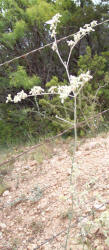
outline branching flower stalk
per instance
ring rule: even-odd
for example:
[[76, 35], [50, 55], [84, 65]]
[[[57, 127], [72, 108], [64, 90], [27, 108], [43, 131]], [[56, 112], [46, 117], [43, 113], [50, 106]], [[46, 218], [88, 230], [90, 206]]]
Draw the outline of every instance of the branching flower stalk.
[[[51, 36], [54, 40], [53, 44], [52, 45], [52, 50], [56, 52], [60, 60], [66, 71], [69, 83], [69, 85], [58, 86], [52, 86], [46, 93], [44, 89], [39, 86], [34, 86], [29, 93], [29, 94], [25, 93], [23, 90], [21, 91], [12, 99], [11, 95], [9, 94], [7, 98], [6, 103], [10, 102], [14, 102], [15, 103], [20, 102], [23, 98], [23, 100], [31, 96], [35, 97], [35, 101], [37, 105], [38, 110], [39, 112], [39, 108], [36, 97], [40, 95], [58, 95], [61, 100], [62, 105], [67, 97], [68, 99], [69, 95], [74, 98], [74, 148], [73, 152], [72, 163], [70, 179], [70, 186], [72, 190], [73, 190], [73, 175], [75, 160], [75, 156], [77, 144], [77, 97], [79, 93], [83, 87], [85, 83], [86, 83], [93, 78], [88, 70], [86, 73], [82, 73], [78, 76], [76, 76], [70, 75], [68, 67], [72, 52], [72, 51], [77, 44], [84, 36], [88, 34], [92, 31], [94, 31], [95, 30], [93, 28], [97, 25], [97, 21], [93, 21], [89, 24], [85, 24], [83, 28], [80, 28], [80, 29], [77, 33], [73, 35], [73, 40], [67, 41], [67, 43], [70, 48], [69, 54], [68, 57], [67, 62], [64, 62], [59, 52], [58, 45], [57, 46], [56, 31], [57, 25], [60, 21], [60, 19], [61, 15], [58, 13], [50, 20], [45, 23], [50, 25], [50, 32]], [[69, 235], [71, 227], [71, 223], [73, 216], [73, 191], [72, 192], [71, 190], [72, 206], [72, 210], [71, 215], [69, 221], [68, 230], [65, 245], [65, 250], [67, 250]], [[73, 97], [71, 94], [71, 92], [73, 92]]]
[[[85, 25], [84, 29], [80, 28], [80, 31], [75, 35], [74, 36], [74, 41], [67, 41], [68, 45], [69, 47], [70, 45], [70, 51], [68, 56], [67, 63], [63, 61], [63, 60], [59, 52], [56, 39], [56, 27], [60, 17], [61, 17], [58, 13], [55, 17], [56, 22], [55, 25], [54, 24], [54, 18], [47, 23], [49, 23], [51, 24], [50, 28], [51, 32], [52, 30], [51, 37], [54, 37], [54, 42], [52, 46], [52, 48], [57, 54], [61, 62], [65, 68], [68, 78], [71, 87], [72, 84], [72, 89], [74, 96], [74, 147], [73, 151], [72, 164], [70, 178], [70, 186], [73, 191], [73, 166], [75, 162], [75, 156], [77, 144], [77, 125], [76, 127], [77, 119], [77, 97], [83, 86], [85, 82], [86, 82], [92, 78], [92, 77], [88, 71], [87, 74], [81, 74], [78, 78], [69, 74], [69, 72], [68, 67], [72, 51], [75, 46], [85, 35], [91, 31], [94, 31], [92, 27], [94, 27], [97, 23], [98, 22], [94, 21], [90, 24], [92, 25]], [[69, 222], [66, 240], [65, 245], [65, 250], [67, 250], [67, 248], [69, 236], [71, 225], [72, 220], [73, 216], [73, 192], [71, 192], [72, 208], [69, 220]], [[66, 95], [62, 95], [62, 93], [61, 94], [61, 101], [63, 104], [64, 100], [64, 96]], [[55, 27], [55, 31], [53, 28], [53, 24]], [[62, 91], [62, 87], [61, 90]]]

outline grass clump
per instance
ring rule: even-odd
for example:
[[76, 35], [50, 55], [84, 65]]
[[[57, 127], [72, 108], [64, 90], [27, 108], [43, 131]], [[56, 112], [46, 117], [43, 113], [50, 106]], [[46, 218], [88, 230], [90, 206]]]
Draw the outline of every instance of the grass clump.
[[33, 152], [30, 154], [26, 155], [25, 159], [27, 163], [27, 161], [35, 160], [38, 164], [42, 164], [43, 161], [50, 158], [51, 157], [53, 153], [54, 145], [53, 143], [48, 144], [45, 142], [46, 143], [42, 143], [44, 144], [40, 146], [35, 149], [34, 152]]
[[68, 210], [63, 211], [60, 215], [60, 217], [62, 220], [69, 219], [71, 215], [72, 210], [71, 209], [70, 207]]
[[9, 170], [7, 166], [2, 166], [0, 169], [0, 175], [4, 176], [8, 174]]
[[44, 223], [43, 225], [42, 221], [37, 222], [33, 221], [30, 225], [30, 227], [32, 231], [33, 234], [37, 234], [43, 232], [44, 228]]

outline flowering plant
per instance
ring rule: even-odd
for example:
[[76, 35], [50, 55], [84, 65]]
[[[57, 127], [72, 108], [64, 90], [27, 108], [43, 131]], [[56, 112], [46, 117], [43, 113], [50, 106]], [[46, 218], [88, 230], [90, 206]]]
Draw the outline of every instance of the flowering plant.
[[[25, 99], [30, 96], [34, 96], [36, 99], [36, 96], [41, 95], [56, 95], [54, 94], [59, 95], [62, 104], [68, 96], [71, 96], [72, 91], [73, 92], [74, 104], [74, 133], [75, 137], [74, 150], [72, 161], [71, 173], [70, 178], [71, 193], [72, 203], [72, 210], [70, 214], [69, 224], [68, 231], [66, 239], [65, 248], [65, 250], [67, 249], [67, 244], [71, 225], [71, 221], [73, 216], [73, 205], [76, 204], [78, 208], [78, 198], [79, 197], [75, 197], [75, 193], [76, 179], [79, 175], [78, 167], [75, 163], [75, 157], [77, 138], [77, 133], [76, 122], [77, 118], [76, 111], [77, 106], [76, 103], [76, 99], [79, 93], [83, 87], [85, 83], [86, 83], [93, 78], [88, 70], [86, 73], [82, 73], [78, 76], [74, 76], [69, 73], [69, 69], [68, 68], [69, 62], [71, 55], [73, 49], [76, 45], [85, 35], [91, 33], [89, 32], [94, 31], [94, 27], [98, 24], [95, 20], [89, 24], [85, 24], [83, 28], [80, 28], [80, 29], [77, 33], [73, 35], [73, 40], [67, 41], [67, 43], [70, 49], [68, 57], [67, 62], [64, 62], [59, 52], [57, 44], [56, 35], [56, 31], [57, 25], [60, 21], [61, 15], [58, 13], [50, 20], [45, 23], [50, 25], [50, 32], [51, 36], [54, 40], [53, 44], [52, 45], [52, 50], [56, 52], [58, 56], [66, 71], [69, 82], [69, 85], [59, 86], [53, 86], [47, 90], [49, 91], [45, 93], [44, 89], [39, 86], [35, 86], [30, 90], [29, 94], [25, 93], [22, 89], [12, 100], [10, 93], [7, 98], [6, 103], [11, 102], [17, 103], [18, 102]], [[91, 221], [83, 218], [82, 221], [80, 221], [79, 225], [81, 229], [81, 234], [86, 244], [86, 236], [88, 235], [88, 231], [90, 231], [90, 235], [89, 236], [91, 235], [91, 230], [97, 225], [91, 222], [93, 221]], [[109, 212], [105, 213], [105, 211], [100, 218], [100, 223], [108, 227], [109, 221], [107, 224], [107, 219], [109, 216]], [[85, 200], [85, 196], [88, 191], [84, 191], [81, 195], [80, 200], [80, 205], [83, 206], [85, 205], [84, 200]], [[106, 243], [109, 247], [109, 236], [106, 240]], [[99, 209], [99, 205], [96, 205], [95, 208]], [[106, 229], [105, 231], [106, 237], [108, 232]], [[76, 196], [77, 196], [77, 192], [76, 191]], [[74, 181], [74, 186], [73, 184]]]
[[56, 35], [56, 31], [57, 25], [60, 21], [61, 16], [58, 12], [52, 19], [45, 23], [50, 25], [50, 34], [54, 41], [52, 44], [52, 50], [56, 52], [61, 62], [65, 68], [68, 77], [69, 83], [69, 85], [59, 86], [58, 87], [54, 86], [48, 90], [48, 93], [45, 93], [44, 89], [39, 86], [34, 86], [29, 93], [30, 94], [26, 94], [23, 90], [20, 92], [12, 99], [11, 95], [9, 94], [7, 97], [6, 103], [11, 102], [12, 102], [16, 103], [21, 101], [21, 100], [26, 98], [30, 96], [35, 96], [43, 94], [58, 94], [60, 98], [62, 103], [64, 103], [65, 99], [69, 96], [72, 91], [75, 97], [76, 97], [86, 82], [88, 82], [93, 77], [89, 74], [91, 73], [88, 71], [86, 73], [82, 73], [78, 76], [76, 76], [70, 75], [68, 68], [68, 66], [71, 55], [73, 49], [76, 45], [85, 35], [91, 33], [89, 32], [94, 31], [94, 27], [97, 25], [97, 21], [93, 21], [89, 24], [85, 24], [83, 28], [80, 28], [80, 29], [77, 33], [73, 35], [73, 40], [67, 41], [67, 43], [70, 48], [69, 54], [68, 57], [67, 62], [64, 62], [60, 55], [57, 44]]

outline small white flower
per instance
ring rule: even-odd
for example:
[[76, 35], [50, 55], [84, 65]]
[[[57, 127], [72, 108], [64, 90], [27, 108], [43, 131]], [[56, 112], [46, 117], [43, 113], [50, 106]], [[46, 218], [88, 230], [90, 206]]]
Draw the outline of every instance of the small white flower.
[[75, 95], [79, 92], [76, 92], [80, 89], [79, 88], [83, 87], [83, 85], [91, 79], [92, 79], [92, 76], [91, 76], [89, 71], [85, 72], [87, 73], [82, 73], [78, 76], [74, 76], [70, 75], [70, 85], [60, 86], [56, 89], [58, 89], [58, 93], [61, 100], [61, 103], [64, 103], [65, 100], [69, 95], [73, 90], [73, 92]]
[[52, 50], [55, 51], [57, 50], [57, 43], [55, 41], [52, 45]]
[[64, 103], [64, 101], [69, 95], [71, 91], [71, 86], [66, 85], [64, 86], [59, 86], [58, 89], [58, 93], [61, 100], [61, 103]]
[[81, 34], [79, 32], [76, 34], [74, 34], [74, 42], [77, 43], [81, 38]]
[[97, 21], [93, 21], [89, 24], [85, 24], [83, 28], [79, 28], [81, 29], [75, 34], [74, 35], [74, 40], [75, 44], [78, 43], [79, 40], [84, 36], [92, 31], [96, 31], [92, 28], [97, 25]]
[[94, 31], [96, 30], [92, 29], [92, 27], [87, 27], [86, 32], [87, 33], [91, 33], [89, 32]]
[[20, 100], [21, 102], [21, 100], [18, 95], [16, 95], [13, 100], [15, 102], [13, 103], [18, 103]]
[[97, 20], [96, 22], [95, 20], [91, 22], [91, 27], [93, 27], [97, 25]]
[[75, 42], [71, 40], [66, 42], [69, 44], [67, 45], [71, 47], [75, 45]]
[[56, 36], [56, 32], [57, 24], [61, 21], [58, 19], [62, 16], [58, 13], [54, 16], [52, 16], [54, 17], [50, 20], [46, 22], [46, 24], [50, 24], [51, 36], [51, 37], [55, 37]]
[[51, 25], [53, 23], [52, 19], [45, 22], [45, 24], [47, 24]]
[[55, 93], [55, 89], [57, 89], [57, 87], [55, 86], [53, 86], [47, 91], [52, 94]]
[[89, 24], [85, 24], [84, 27], [85, 28], [89, 27], [91, 25]]
[[85, 35], [86, 33], [86, 29], [82, 28], [80, 28], [80, 31], [79, 31], [81, 35]]
[[51, 37], [55, 37], [56, 35], [56, 31], [54, 30], [52, 30]]
[[12, 99], [11, 94], [8, 94], [8, 95], [6, 99], [6, 103], [11, 102], [12, 102]]
[[34, 86], [29, 93], [30, 94], [34, 96], [39, 95], [45, 90], [43, 89], [39, 86]]
[[91, 76], [89, 71], [85, 72], [87, 73], [81, 73], [78, 77], [70, 75], [70, 83], [73, 93], [76, 94], [77, 90], [81, 87], [87, 82], [92, 79], [92, 76]]
[[20, 102], [22, 99], [26, 99], [28, 95], [22, 90], [23, 91], [18, 92], [16, 96], [14, 97], [13, 102], [16, 103]]
[[73, 83], [77, 82], [77, 77], [75, 76], [70, 75], [70, 84], [75, 84]]
[[27, 94], [22, 90], [22, 91], [17, 93], [17, 94], [19, 97], [19, 98], [23, 99], [27, 98]]

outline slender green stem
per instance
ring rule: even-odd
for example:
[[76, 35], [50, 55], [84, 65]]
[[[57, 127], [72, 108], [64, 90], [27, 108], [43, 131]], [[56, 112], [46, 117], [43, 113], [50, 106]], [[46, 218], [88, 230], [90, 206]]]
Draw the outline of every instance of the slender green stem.
[[36, 96], [34, 96], [35, 103], [37, 107], [38, 111], [39, 112], [40, 112], [39, 107]]
[[[73, 151], [72, 164], [71, 168], [70, 181], [70, 186], [72, 190], [71, 195], [72, 204], [71, 213], [70, 215], [68, 228], [67, 233], [65, 245], [65, 248], [63, 249], [67, 250], [68, 243], [69, 237], [71, 226], [71, 224], [73, 216], [73, 207], [74, 203], [73, 194], [73, 178], [72, 173], [73, 175], [73, 169], [75, 158], [75, 154], [77, 146], [77, 123], [76, 125], [77, 121], [77, 110], [76, 112], [77, 105], [76, 101], [77, 95], [74, 95], [74, 147]], [[70, 58], [73, 48], [73, 46], [70, 50], [70, 53], [69, 54], [67, 63], [62, 60], [64, 59], [62, 59], [60, 54], [58, 48], [57, 48], [56, 52], [58, 55], [61, 62], [65, 68], [68, 78], [70, 84], [70, 76], [68, 68], [68, 66]], [[56, 38], [55, 36], [55, 43], [57, 43]]]
[[75, 153], [77, 148], [77, 124], [76, 126], [77, 122], [77, 97], [75, 94], [74, 99], [74, 139], [75, 137], [74, 142], [74, 155], [75, 157]]
[[[73, 184], [73, 180], [72, 175], [73, 171], [73, 167], [75, 159], [75, 155], [77, 146], [77, 124], [76, 126], [77, 122], [77, 98], [76, 100], [77, 96], [75, 94], [74, 99], [74, 147], [73, 151], [72, 164], [71, 168], [70, 181], [70, 186], [72, 190]], [[67, 250], [68, 241], [69, 237], [70, 230], [71, 228], [71, 224], [73, 216], [73, 203], [74, 205], [73, 199], [74, 201], [73, 197], [73, 193], [72, 191], [71, 196], [72, 204], [71, 213], [70, 215], [68, 228], [66, 240], [65, 244], [65, 248], [63, 249]]]

